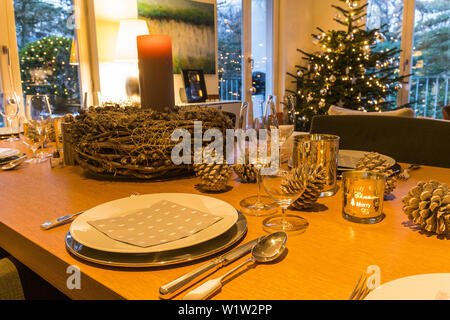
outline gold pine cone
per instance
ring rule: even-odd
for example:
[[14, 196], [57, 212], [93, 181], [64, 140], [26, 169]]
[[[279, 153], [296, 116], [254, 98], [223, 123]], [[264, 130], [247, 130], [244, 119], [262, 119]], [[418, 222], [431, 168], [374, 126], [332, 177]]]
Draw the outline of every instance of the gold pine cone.
[[429, 232], [435, 233], [439, 235], [446, 234], [450, 229], [450, 189], [448, 185], [439, 183], [438, 181], [433, 180], [428, 182], [419, 182], [417, 186], [410, 190], [407, 196], [402, 199], [403, 205], [403, 211], [407, 214], [409, 219], [414, 223]]
[[258, 172], [253, 164], [236, 164], [232, 166], [234, 171], [243, 182], [248, 183], [256, 183], [257, 181], [257, 176]]
[[[312, 207], [316, 203], [325, 187], [326, 181], [326, 174], [325, 170], [321, 167], [315, 169], [309, 168], [307, 174], [307, 185], [305, 190], [301, 196], [291, 205], [292, 208], [298, 210], [308, 209]], [[296, 189], [301, 188], [300, 184], [299, 179], [303, 179], [300, 172], [295, 170], [287, 177], [283, 184], [283, 188], [285, 188], [289, 193], [289, 189]]]
[[368, 153], [362, 158], [358, 161], [355, 169], [365, 171], [372, 171], [378, 173], [383, 173], [386, 177], [386, 182], [384, 195], [386, 196], [393, 192], [397, 185], [397, 178], [394, 174], [393, 170], [391, 170], [389, 165], [385, 162], [388, 162], [379, 154], [375, 152], [371, 152], [373, 153]]
[[231, 175], [231, 171], [230, 167], [226, 164], [218, 164], [214, 163], [210, 164], [205, 163], [203, 164], [194, 164], [194, 170], [196, 174], [201, 180], [201, 186], [205, 191], [220, 192], [226, 190], [227, 186], [229, 180]]

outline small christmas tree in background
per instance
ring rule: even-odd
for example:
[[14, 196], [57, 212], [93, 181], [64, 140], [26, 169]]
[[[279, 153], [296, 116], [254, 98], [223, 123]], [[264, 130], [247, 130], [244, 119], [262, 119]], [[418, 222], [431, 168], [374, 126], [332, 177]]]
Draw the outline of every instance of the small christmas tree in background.
[[321, 33], [313, 34], [313, 43], [321, 47], [318, 53], [308, 53], [298, 49], [304, 56], [306, 66], [297, 65], [297, 74], [288, 73], [289, 76], [294, 78], [293, 82], [297, 84], [297, 91], [287, 91], [296, 97], [296, 111], [298, 118], [296, 130], [308, 131], [312, 117], [318, 115], [327, 114], [329, 107], [335, 105], [349, 109], [373, 112], [394, 109], [397, 103], [395, 99], [389, 99], [390, 96], [395, 96], [407, 76], [398, 76], [398, 62], [400, 50], [395, 48], [382, 50], [378, 52], [374, 50], [376, 43], [385, 41], [384, 26], [379, 29], [366, 30], [364, 20], [366, 15], [365, 10], [367, 4], [360, 5], [359, 1], [339, 0], [346, 3], [346, 8], [331, 5], [338, 10], [333, 20], [346, 27], [346, 30], [333, 30], [326, 32], [319, 28], [316, 28]]
[[52, 37], [45, 37], [27, 44], [19, 51], [21, 66], [21, 74], [23, 91], [24, 95], [28, 95], [43, 94], [48, 95], [54, 112], [72, 112], [66, 105], [80, 106], [80, 91], [78, 77], [78, 66], [70, 64], [70, 57], [73, 41], [71, 38], [51, 36]]

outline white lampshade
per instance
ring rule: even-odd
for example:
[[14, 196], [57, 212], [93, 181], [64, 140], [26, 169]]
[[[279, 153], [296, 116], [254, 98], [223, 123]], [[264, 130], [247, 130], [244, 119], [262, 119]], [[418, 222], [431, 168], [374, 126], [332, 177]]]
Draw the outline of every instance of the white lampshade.
[[149, 34], [147, 24], [145, 20], [122, 20], [120, 23], [117, 41], [116, 46], [116, 60], [126, 62], [137, 62], [138, 58], [137, 49], [137, 44], [136, 37], [140, 35], [145, 35]]

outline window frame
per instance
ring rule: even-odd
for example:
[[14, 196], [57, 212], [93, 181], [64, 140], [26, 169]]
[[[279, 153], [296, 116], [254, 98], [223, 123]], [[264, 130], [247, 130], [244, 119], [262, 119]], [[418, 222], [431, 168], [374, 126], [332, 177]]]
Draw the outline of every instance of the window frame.
[[[85, 0], [73, 0], [73, 4], [75, 20], [75, 40], [77, 43], [79, 62], [79, 76], [81, 99], [81, 105], [99, 105], [98, 96], [92, 93], [100, 91], [97, 45], [95, 29], [95, 21], [93, 1]], [[17, 42], [13, 0], [8, 0], [4, 1], [0, 1], [0, 12], [4, 12], [4, 19], [0, 19], [0, 59], [1, 67], [0, 88], [4, 91], [15, 91], [21, 98], [23, 96], [18, 47]], [[1, 48], [8, 47], [11, 70], [11, 74], [8, 72], [7, 63], [8, 58]], [[24, 115], [24, 99], [21, 99], [19, 115]], [[83, 101], [87, 95], [88, 101]]]

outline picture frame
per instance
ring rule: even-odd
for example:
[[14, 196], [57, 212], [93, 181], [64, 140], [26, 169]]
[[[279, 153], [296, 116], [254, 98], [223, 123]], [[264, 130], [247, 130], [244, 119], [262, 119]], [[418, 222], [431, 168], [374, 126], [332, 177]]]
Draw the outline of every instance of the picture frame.
[[182, 70], [185, 88], [186, 96], [188, 103], [193, 103], [206, 102], [208, 96], [205, 81], [203, 70], [197, 69], [184, 69]]

